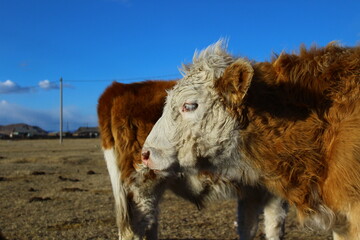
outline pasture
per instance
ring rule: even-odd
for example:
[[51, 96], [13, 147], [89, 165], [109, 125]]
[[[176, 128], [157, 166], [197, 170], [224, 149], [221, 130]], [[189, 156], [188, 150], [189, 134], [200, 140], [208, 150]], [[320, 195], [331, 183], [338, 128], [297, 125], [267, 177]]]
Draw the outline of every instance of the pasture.
[[[113, 197], [110, 182], [100, 146], [100, 139], [65, 139], [61, 146], [58, 140], [22, 140], [16, 141], [0, 140], [0, 230], [6, 239], [70, 239], [118, 239], [113, 202]], [[237, 239], [236, 229], [234, 225], [236, 202], [232, 200], [221, 201], [210, 204], [207, 208], [200, 211], [194, 206], [170, 193], [166, 193], [160, 207], [159, 239], [167, 240], [174, 239], [192, 240], [207, 239]], [[291, 210], [286, 223], [286, 239], [293, 240], [306, 239], [310, 240], [331, 239], [330, 234], [307, 230], [298, 226], [294, 216], [293, 210]], [[260, 226], [257, 239], [264, 239]]]

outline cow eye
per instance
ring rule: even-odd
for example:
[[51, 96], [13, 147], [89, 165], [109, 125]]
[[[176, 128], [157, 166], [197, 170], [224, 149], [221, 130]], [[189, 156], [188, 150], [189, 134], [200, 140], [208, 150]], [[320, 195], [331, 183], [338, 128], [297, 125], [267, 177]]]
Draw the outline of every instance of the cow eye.
[[182, 111], [185, 112], [189, 112], [193, 111], [197, 109], [198, 105], [197, 103], [184, 103], [183, 108], [182, 106]]

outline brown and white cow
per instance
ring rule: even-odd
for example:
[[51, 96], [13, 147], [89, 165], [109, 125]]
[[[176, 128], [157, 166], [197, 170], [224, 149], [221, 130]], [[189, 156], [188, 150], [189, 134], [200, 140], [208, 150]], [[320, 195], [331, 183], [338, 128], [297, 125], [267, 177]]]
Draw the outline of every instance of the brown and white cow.
[[166, 173], [155, 173], [147, 168], [142, 164], [140, 152], [146, 137], [162, 113], [166, 95], [166, 89], [170, 89], [175, 85], [175, 81], [147, 81], [130, 84], [123, 84], [115, 82], [105, 90], [98, 102], [98, 117], [104, 154], [111, 181], [114, 196], [117, 222], [119, 229], [119, 239], [157, 239], [158, 203], [165, 189], [169, 188], [178, 195], [201, 207], [208, 201], [223, 197], [239, 196], [238, 205], [239, 212], [238, 217], [238, 231], [241, 239], [253, 239], [256, 233], [258, 222], [258, 216], [263, 209], [265, 213], [265, 231], [267, 239], [278, 240], [283, 236], [283, 225], [286, 214], [286, 208], [283, 201], [273, 196], [260, 187], [247, 187], [235, 183], [225, 178], [218, 178], [205, 171], [198, 173], [175, 171]]
[[256, 63], [242, 58], [236, 58], [227, 52], [224, 42], [220, 40], [194, 56], [192, 64], [183, 67], [184, 76], [168, 94], [163, 114], [150, 133], [143, 147], [143, 162], [150, 168], [160, 172], [170, 171], [174, 166], [201, 171], [205, 169], [215, 175], [239, 183], [252, 184], [261, 183], [271, 192], [285, 199], [296, 208], [301, 222], [307, 220], [325, 229], [331, 229], [335, 239], [360, 240], [360, 47], [342, 47], [333, 42], [323, 48], [313, 47], [308, 50], [303, 46], [298, 54], [289, 54], [283, 53], [269, 62]]

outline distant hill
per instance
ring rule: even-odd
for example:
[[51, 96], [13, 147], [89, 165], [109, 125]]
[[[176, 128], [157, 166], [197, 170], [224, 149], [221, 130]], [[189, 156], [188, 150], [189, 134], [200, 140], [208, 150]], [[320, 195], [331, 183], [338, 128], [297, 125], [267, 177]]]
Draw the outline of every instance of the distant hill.
[[18, 123], [20, 124], [1, 125], [0, 126], [0, 134], [4, 134], [5, 135], [10, 136], [11, 134], [19, 136], [28, 136], [26, 137], [33, 136], [42, 136], [47, 135], [47, 131], [44, 130], [39, 127], [26, 124], [22, 123]]

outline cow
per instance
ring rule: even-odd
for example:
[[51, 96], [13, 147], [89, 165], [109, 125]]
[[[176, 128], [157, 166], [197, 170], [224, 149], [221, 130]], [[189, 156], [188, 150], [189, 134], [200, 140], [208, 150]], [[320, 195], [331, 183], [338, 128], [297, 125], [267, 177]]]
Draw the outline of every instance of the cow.
[[360, 240], [360, 46], [345, 47], [333, 41], [324, 47], [313, 46], [307, 49], [303, 44], [298, 52], [278, 54], [268, 61], [257, 62], [230, 54], [227, 49], [227, 41], [221, 40], [199, 52], [195, 52], [192, 63], [182, 66], [183, 76], [168, 94], [162, 115], [146, 139], [142, 152], [142, 162], [156, 172], [167, 172], [177, 168], [189, 171], [207, 171], [240, 184], [249, 185], [260, 184], [277, 196], [286, 200], [290, 205], [295, 207], [299, 221], [303, 225], [331, 230], [335, 239]]
[[128, 84], [114, 82], [107, 88], [98, 100], [98, 117], [101, 136], [101, 143], [111, 182], [114, 197], [117, 222], [119, 233], [119, 239], [157, 239], [158, 211], [159, 201], [165, 190], [170, 189], [176, 194], [202, 208], [206, 202], [221, 198], [233, 196], [238, 197], [238, 232], [242, 240], [252, 239], [255, 237], [258, 224], [258, 216], [263, 210], [265, 213], [265, 233], [268, 239], [276, 240], [281, 239], [284, 234], [284, 223], [286, 215], [287, 206], [281, 199], [273, 197], [270, 193], [259, 186], [249, 187], [239, 185], [225, 178], [219, 178], [205, 171], [196, 173], [175, 171], [161, 174], [147, 168], [141, 161], [141, 149], [146, 138], [155, 123], [161, 115], [165, 101], [166, 91], [175, 85], [175, 81], [146, 81]]

